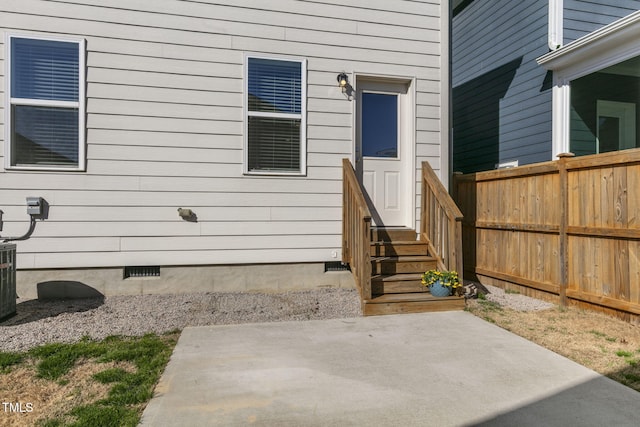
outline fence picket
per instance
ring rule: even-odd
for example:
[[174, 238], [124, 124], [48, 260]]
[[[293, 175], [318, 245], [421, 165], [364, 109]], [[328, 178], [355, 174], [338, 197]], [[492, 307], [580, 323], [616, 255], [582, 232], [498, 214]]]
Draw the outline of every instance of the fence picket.
[[618, 152], [579, 157], [561, 156], [559, 160], [509, 169], [455, 176], [453, 193], [465, 217], [464, 227], [465, 245], [472, 244], [473, 248], [465, 248], [464, 270], [492, 280], [518, 284], [533, 291], [553, 292], [561, 303], [571, 300], [619, 312], [640, 321], [640, 205], [640, 192], [636, 191], [640, 184], [640, 148]]

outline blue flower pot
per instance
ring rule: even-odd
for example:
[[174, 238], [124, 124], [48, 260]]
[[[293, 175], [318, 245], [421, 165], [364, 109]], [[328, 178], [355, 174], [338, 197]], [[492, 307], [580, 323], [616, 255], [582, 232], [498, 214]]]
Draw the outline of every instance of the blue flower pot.
[[436, 282], [429, 286], [430, 293], [434, 296], [439, 297], [446, 297], [451, 295], [451, 292], [452, 288], [450, 287], [444, 286], [440, 281], [436, 281]]

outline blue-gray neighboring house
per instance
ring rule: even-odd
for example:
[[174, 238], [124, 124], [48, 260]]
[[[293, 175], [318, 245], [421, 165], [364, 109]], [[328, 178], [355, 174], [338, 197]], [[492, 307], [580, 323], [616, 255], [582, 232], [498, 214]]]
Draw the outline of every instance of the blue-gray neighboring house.
[[551, 160], [559, 153], [570, 152], [580, 155], [600, 153], [638, 147], [640, 89], [640, 0], [597, 1], [565, 0], [527, 0], [516, 2], [505, 0], [454, 0], [453, 5], [452, 30], [452, 170], [466, 173]]

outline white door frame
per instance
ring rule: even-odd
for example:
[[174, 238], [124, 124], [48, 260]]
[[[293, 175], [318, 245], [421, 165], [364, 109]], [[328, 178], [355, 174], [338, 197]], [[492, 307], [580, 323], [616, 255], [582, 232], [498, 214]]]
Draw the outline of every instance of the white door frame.
[[619, 120], [619, 128], [620, 132], [617, 149], [621, 150], [635, 147], [636, 141], [636, 107], [635, 103], [622, 102], [605, 100], [598, 99], [596, 111], [596, 153], [600, 153], [600, 116], [614, 117]]
[[[353, 72], [354, 90], [357, 95], [358, 82], [403, 84], [407, 86], [407, 92], [403, 107], [405, 112], [397, 124], [403, 127], [403, 131], [408, 136], [398, 143], [403, 143], [401, 150], [403, 159], [403, 172], [408, 182], [407, 189], [410, 195], [405, 200], [404, 226], [411, 228], [416, 228], [416, 182], [417, 178], [416, 167], [416, 86], [415, 78], [404, 76], [387, 75]], [[358, 101], [357, 96], [354, 98], [352, 115], [353, 121], [353, 131], [352, 162], [356, 168], [357, 177], [362, 184], [362, 171], [359, 160], [360, 154], [359, 132], [357, 118]]]

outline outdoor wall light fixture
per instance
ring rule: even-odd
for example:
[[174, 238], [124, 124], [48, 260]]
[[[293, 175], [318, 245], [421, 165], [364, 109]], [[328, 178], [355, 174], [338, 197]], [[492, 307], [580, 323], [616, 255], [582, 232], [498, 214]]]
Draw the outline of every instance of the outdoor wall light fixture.
[[353, 87], [350, 85], [347, 74], [343, 72], [341, 72], [341, 73], [337, 75], [338, 86], [341, 88], [342, 92], [347, 98], [350, 102], [353, 98]]
[[337, 79], [339, 87], [342, 88], [343, 92], [344, 92], [348, 84], [348, 77], [345, 72], [338, 74]]

